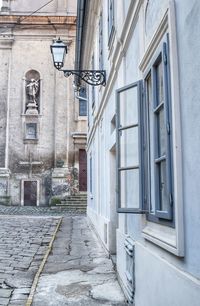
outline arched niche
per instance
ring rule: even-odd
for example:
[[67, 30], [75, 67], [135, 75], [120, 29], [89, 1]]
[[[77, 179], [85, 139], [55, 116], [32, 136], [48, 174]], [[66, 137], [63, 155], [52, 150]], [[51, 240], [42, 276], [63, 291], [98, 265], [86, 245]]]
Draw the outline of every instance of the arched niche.
[[40, 74], [38, 71], [34, 70], [30, 70], [26, 72], [25, 76], [25, 80], [24, 84], [25, 88], [24, 92], [25, 94], [25, 113], [32, 114], [39, 114], [40, 112], [40, 89], [41, 91], [40, 84]]

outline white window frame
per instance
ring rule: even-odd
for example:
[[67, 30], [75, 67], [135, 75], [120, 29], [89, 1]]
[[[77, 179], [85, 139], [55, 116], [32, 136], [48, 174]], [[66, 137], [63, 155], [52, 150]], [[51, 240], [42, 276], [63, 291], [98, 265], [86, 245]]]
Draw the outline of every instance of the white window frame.
[[[181, 120], [180, 103], [179, 80], [178, 53], [177, 49], [176, 28], [174, 3], [170, 2], [169, 7], [166, 11], [161, 22], [147, 47], [143, 57], [139, 66], [142, 76], [143, 81], [149, 72], [149, 66], [157, 52], [162, 41], [168, 32], [169, 38], [170, 77], [171, 109], [170, 113], [171, 117], [171, 126], [173, 127], [171, 131], [172, 151], [173, 177], [173, 182], [174, 222], [173, 226], [169, 226], [169, 224], [160, 223], [156, 223], [152, 220], [148, 220], [145, 216], [141, 217], [143, 224], [142, 236], [147, 240], [157, 245], [171, 253], [182, 258], [184, 255], [184, 234], [183, 211], [182, 171], [182, 161], [181, 138]], [[145, 203], [143, 203], [142, 211], [130, 211], [120, 211], [127, 213], [141, 213], [145, 211]], [[118, 133], [120, 127], [118, 121], [117, 125]], [[142, 164], [141, 165], [141, 171], [144, 171]], [[143, 190], [140, 196], [142, 199]], [[118, 183], [118, 188], [120, 187]]]
[[171, 119], [173, 128], [172, 133], [172, 138], [173, 150], [172, 154], [173, 166], [173, 175], [174, 179], [173, 183], [174, 189], [174, 215], [175, 221], [174, 228], [145, 220], [145, 226], [142, 232], [143, 237], [172, 253], [183, 258], [184, 254], [184, 235], [183, 212], [183, 203], [182, 180], [182, 162], [181, 139], [180, 97], [179, 84], [179, 77], [178, 60], [175, 15], [175, 10], [174, 3], [171, 1], [168, 8], [158, 28], [148, 46], [139, 66], [140, 69], [144, 76], [147, 74], [148, 66], [152, 58], [162, 39], [167, 32], [169, 33], [170, 48], [169, 52], [170, 60], [171, 93], [171, 111], [172, 115]]
[[[141, 88], [143, 82], [139, 81], [126, 86], [121, 88], [116, 91], [116, 135], [117, 133], [116, 142], [116, 153], [117, 167], [116, 171], [117, 175], [116, 187], [117, 193], [117, 213], [133, 213], [138, 214], [145, 213], [143, 202], [143, 196], [142, 171], [142, 166], [141, 157], [142, 147], [141, 149], [142, 143], [141, 124], [140, 120], [142, 111], [142, 92]], [[137, 208], [130, 208], [121, 206], [121, 173], [127, 173], [127, 171], [134, 171], [138, 169], [139, 177], [139, 204]], [[135, 129], [136, 127], [138, 130], [138, 163], [137, 165], [133, 163], [129, 166], [125, 166], [121, 165], [121, 149], [120, 140], [121, 134], [124, 131]], [[121, 105], [124, 101], [120, 99], [120, 94], [134, 88], [137, 90], [137, 99], [138, 119], [138, 123], [129, 123], [132, 125], [127, 125], [123, 126], [120, 120]]]
[[[172, 152], [173, 148], [171, 138], [172, 133], [171, 112], [171, 98], [170, 65], [170, 60], [168, 52], [169, 45], [168, 38], [168, 34], [166, 34], [157, 49], [147, 69], [147, 75], [144, 80], [145, 99], [144, 108], [144, 113], [143, 126], [145, 126], [145, 143], [144, 162], [145, 164], [144, 175], [148, 177], [144, 179], [145, 191], [145, 198], [149, 208], [149, 220], [160, 223], [164, 220], [168, 222], [167, 225], [174, 226], [173, 199], [173, 173]], [[166, 164], [165, 168], [166, 170], [165, 192], [167, 193], [166, 198], [166, 210], [162, 209], [161, 204], [162, 200], [159, 173], [159, 168], [164, 160]], [[164, 119], [163, 134], [165, 138], [165, 151], [164, 155], [159, 152], [160, 145], [159, 144], [159, 136], [158, 117], [161, 111], [163, 109]], [[162, 64], [163, 88], [163, 98], [162, 103], [158, 102], [157, 93], [158, 95], [156, 76], [156, 68], [158, 64]], [[149, 101], [147, 84], [147, 80], [150, 76], [151, 78], [152, 93]], [[155, 206], [153, 211], [151, 210], [152, 198]], [[152, 139], [149, 138], [151, 133]], [[150, 126], [150, 121], [152, 122]]]

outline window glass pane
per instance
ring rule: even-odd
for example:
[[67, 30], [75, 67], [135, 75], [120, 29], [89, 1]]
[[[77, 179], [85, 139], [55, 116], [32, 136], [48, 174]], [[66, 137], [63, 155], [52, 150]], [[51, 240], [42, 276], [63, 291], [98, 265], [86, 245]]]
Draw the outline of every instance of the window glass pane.
[[150, 104], [151, 106], [152, 102], [152, 83], [151, 74], [147, 77], [146, 81], [147, 91], [147, 100], [148, 104]]
[[138, 157], [138, 127], [134, 127], [136, 128], [132, 128], [120, 131], [120, 167], [125, 167], [136, 166], [139, 164]]
[[136, 124], [138, 124], [138, 100], [137, 87], [133, 87], [129, 89], [120, 93], [119, 97], [120, 119], [120, 123], [122, 127], [125, 126]]
[[150, 204], [150, 210], [152, 213], [155, 212], [155, 183], [154, 170], [155, 166], [154, 159], [154, 141], [150, 141], [154, 139], [154, 125], [153, 118], [154, 114], [153, 112], [152, 93], [152, 79], [150, 74], [146, 81], [147, 83], [147, 99], [148, 107], [147, 105], [148, 111], [148, 128], [147, 135], [149, 147], [148, 155], [149, 165], [148, 167], [150, 175], [148, 183], [148, 193]]
[[157, 101], [156, 105], [158, 105], [163, 102], [164, 98], [163, 83], [163, 69], [162, 62], [160, 62], [156, 67], [156, 80], [157, 98], [156, 96]]
[[102, 69], [103, 69], [103, 16], [101, 12], [99, 22], [99, 68]]
[[91, 189], [93, 188], [92, 183], [92, 159], [90, 156], [90, 192], [91, 194], [93, 190]]
[[150, 180], [149, 184], [150, 196], [149, 194], [150, 198], [150, 211], [153, 213], [155, 213], [155, 200], [156, 202], [155, 197], [155, 178], [154, 174], [155, 170], [154, 171], [155, 165], [153, 160], [151, 157], [150, 166]]
[[108, 6], [108, 36], [110, 36], [113, 25], [114, 26], [113, 22], [114, 24], [114, 5], [113, 0], [110, 0], [108, 4], [109, 8]]
[[167, 193], [167, 189], [166, 172], [166, 162], [165, 160], [161, 162], [156, 166], [159, 168], [159, 185], [160, 203], [160, 210], [163, 211], [168, 211], [168, 205], [169, 205]]
[[26, 124], [26, 138], [29, 139], [36, 139], [37, 133], [37, 127], [36, 123], [30, 123]]
[[130, 169], [132, 170], [128, 170], [120, 171], [120, 175], [121, 187], [120, 191], [121, 195], [120, 204], [121, 202], [121, 208], [139, 208], [139, 169]]
[[158, 116], [158, 151], [159, 157], [165, 155], [166, 151], [166, 141], [165, 124], [164, 111], [164, 107], [162, 107], [159, 112], [157, 116]]
[[79, 100], [79, 115], [82, 116], [86, 116], [87, 114], [87, 102], [83, 100]]
[[[92, 107], [92, 109], [95, 105], [95, 88], [96, 87], [92, 86], [91, 93]], [[94, 54], [92, 56], [91, 65], [91, 69], [94, 70], [95, 70], [95, 67]]]

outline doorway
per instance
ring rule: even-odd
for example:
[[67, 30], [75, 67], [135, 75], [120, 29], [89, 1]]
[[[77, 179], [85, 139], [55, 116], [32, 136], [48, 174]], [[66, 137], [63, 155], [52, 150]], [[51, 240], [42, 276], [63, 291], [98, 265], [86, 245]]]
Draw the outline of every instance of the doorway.
[[37, 181], [24, 181], [24, 206], [37, 206]]
[[87, 191], [87, 155], [85, 150], [83, 149], [79, 149], [79, 191]]

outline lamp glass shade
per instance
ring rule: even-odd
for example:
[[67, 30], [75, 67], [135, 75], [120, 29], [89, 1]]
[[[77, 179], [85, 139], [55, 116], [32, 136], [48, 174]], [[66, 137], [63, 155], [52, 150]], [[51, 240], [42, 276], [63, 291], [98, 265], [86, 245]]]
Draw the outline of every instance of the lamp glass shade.
[[64, 63], [65, 56], [67, 52], [67, 46], [59, 39], [50, 46], [53, 59], [54, 65], [57, 69], [61, 69], [63, 67]]

